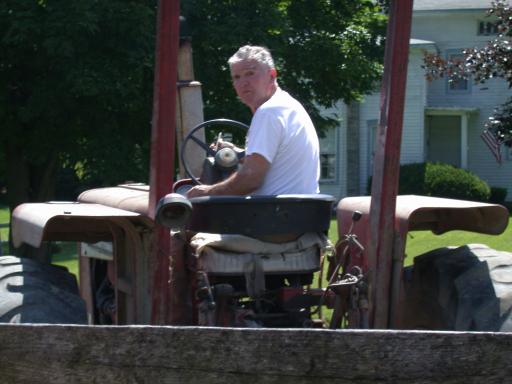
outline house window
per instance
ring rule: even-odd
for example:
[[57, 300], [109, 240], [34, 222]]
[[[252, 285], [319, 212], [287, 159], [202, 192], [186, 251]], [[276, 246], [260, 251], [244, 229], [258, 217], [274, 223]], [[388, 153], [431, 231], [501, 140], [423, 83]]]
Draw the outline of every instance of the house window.
[[[470, 93], [470, 84], [468, 79], [466, 78], [456, 76], [456, 77], [447, 78], [447, 93]], [[461, 62], [465, 60], [464, 54], [460, 52], [454, 53], [448, 53], [448, 60], [454, 62]]]
[[484, 36], [491, 35], [497, 35], [498, 33], [498, 27], [496, 22], [483, 21], [479, 21], [478, 26], [478, 35], [486, 35]]
[[336, 174], [336, 154], [329, 154], [323, 153], [320, 155], [321, 159], [321, 181], [334, 181]]
[[320, 138], [320, 154], [321, 170], [320, 181], [325, 182], [335, 182], [337, 177], [337, 128], [330, 128], [325, 132], [325, 136]]

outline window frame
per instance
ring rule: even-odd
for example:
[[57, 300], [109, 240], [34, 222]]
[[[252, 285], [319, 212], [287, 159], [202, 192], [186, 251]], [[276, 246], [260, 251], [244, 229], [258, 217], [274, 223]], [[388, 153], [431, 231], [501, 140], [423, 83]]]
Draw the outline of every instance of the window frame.
[[477, 36], [497, 36], [499, 33], [498, 28], [498, 24], [496, 21], [494, 22], [486, 20], [478, 20], [477, 23]]
[[[467, 94], [471, 94], [472, 90], [471, 78], [460, 80], [466, 82], [466, 88], [462, 89], [454, 88], [451, 87], [450, 77], [448, 75], [445, 79], [445, 84], [446, 94], [456, 95]], [[446, 60], [451, 60], [455, 56], [462, 56], [464, 59], [464, 54], [462, 53], [462, 49], [458, 50], [459, 49], [451, 49], [446, 51]]]
[[[333, 151], [327, 151], [323, 149], [322, 140], [328, 139], [329, 135], [327, 132], [325, 137], [319, 137], [320, 151], [319, 150], [320, 160], [320, 174], [319, 183], [324, 184], [337, 184], [339, 181], [339, 132], [340, 130], [338, 126], [326, 129], [333, 130], [334, 138], [334, 146]], [[334, 156], [333, 166], [334, 168], [334, 178], [322, 178], [322, 172], [323, 168], [322, 155], [330, 155]]]

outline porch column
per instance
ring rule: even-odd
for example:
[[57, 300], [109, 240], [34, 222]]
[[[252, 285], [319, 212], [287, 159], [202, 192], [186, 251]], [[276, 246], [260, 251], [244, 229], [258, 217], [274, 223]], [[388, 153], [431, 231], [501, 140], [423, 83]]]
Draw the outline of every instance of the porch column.
[[461, 152], [461, 158], [460, 160], [461, 168], [466, 169], [467, 169], [468, 165], [468, 117], [467, 113], [462, 113], [461, 116]]

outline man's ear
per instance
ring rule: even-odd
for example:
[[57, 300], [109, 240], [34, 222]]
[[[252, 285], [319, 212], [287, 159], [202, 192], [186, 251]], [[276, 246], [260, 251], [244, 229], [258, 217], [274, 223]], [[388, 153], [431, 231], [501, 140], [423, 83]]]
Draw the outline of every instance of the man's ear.
[[277, 77], [277, 70], [275, 68], [271, 68], [270, 71], [271, 76], [274, 81]]

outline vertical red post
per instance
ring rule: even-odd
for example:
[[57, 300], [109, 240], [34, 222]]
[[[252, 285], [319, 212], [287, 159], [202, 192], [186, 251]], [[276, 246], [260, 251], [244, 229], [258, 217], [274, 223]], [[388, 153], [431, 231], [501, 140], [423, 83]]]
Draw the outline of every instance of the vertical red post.
[[401, 142], [409, 46], [413, 0], [392, 0], [390, 10], [385, 51], [384, 70], [381, 92], [380, 120], [378, 129], [372, 182], [369, 235], [368, 254], [368, 264], [370, 276], [370, 317], [373, 328], [387, 328], [389, 323], [390, 287], [392, 263], [392, 253], [395, 230], [395, 220], [396, 198], [398, 190]]
[[[157, 36], [155, 52], [155, 64], [151, 148], [149, 211], [150, 217], [154, 218], [156, 205], [159, 199], [171, 191], [174, 175], [175, 140], [176, 120], [176, 101], [177, 63], [179, 43], [179, 0], [160, 0], [158, 5], [157, 18]], [[156, 224], [155, 238], [150, 257], [149, 267], [153, 268], [152, 303], [151, 324], [164, 324], [170, 292], [169, 276], [170, 238], [169, 230]]]

